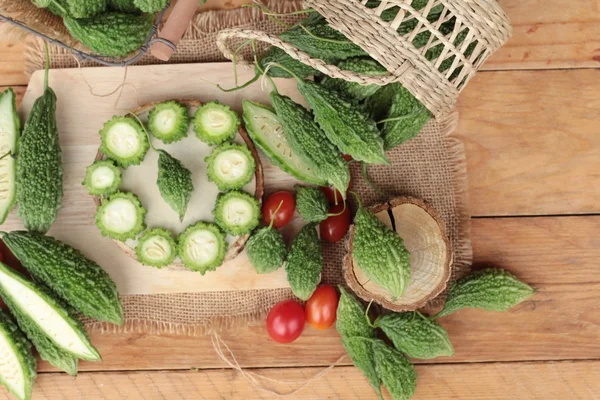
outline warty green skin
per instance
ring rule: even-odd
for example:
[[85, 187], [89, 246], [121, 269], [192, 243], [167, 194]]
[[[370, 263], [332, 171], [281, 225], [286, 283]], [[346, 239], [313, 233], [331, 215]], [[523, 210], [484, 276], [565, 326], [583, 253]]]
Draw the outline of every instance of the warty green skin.
[[169, 0], [133, 0], [133, 1], [137, 8], [146, 13], [156, 13], [160, 11], [167, 6]]
[[[281, 49], [275, 46], [271, 46], [261, 57], [258, 61], [260, 67], [264, 72], [270, 63], [277, 63], [292, 71], [298, 77], [304, 78], [311, 76], [319, 75], [319, 72], [311, 67], [299, 61], [294, 59]], [[273, 66], [267, 71], [267, 75], [274, 78], [290, 78], [293, 76], [283, 69]], [[254, 71], [258, 74], [262, 73], [258, 66], [256, 66]]]
[[119, 57], [124, 56], [135, 50], [139, 49], [145, 42], [149, 34], [155, 17], [151, 14], [136, 15], [112, 12], [101, 14], [91, 18], [81, 19], [76, 19], [69, 17], [64, 17], [63, 22], [73, 37], [99, 55], [115, 57]]
[[336, 329], [342, 337], [353, 337], [357, 336], [364, 337], [375, 337], [375, 331], [368, 323], [365, 314], [365, 309], [361, 303], [357, 300], [355, 296], [351, 294], [342, 286], [338, 286], [340, 294], [336, 315]]
[[355, 226], [352, 254], [358, 268], [362, 270], [368, 278], [377, 283], [389, 291], [394, 298], [400, 297], [404, 292], [410, 281], [411, 274], [410, 255], [404, 246], [403, 240], [399, 235], [384, 224], [372, 213], [363, 207], [360, 207], [356, 214], [354, 222]]
[[365, 376], [371, 385], [376, 391], [380, 399], [383, 399], [381, 391], [381, 380], [377, 372], [375, 360], [373, 352], [373, 339], [365, 337], [357, 336], [348, 337], [342, 336], [342, 344], [350, 357], [353, 363]]
[[313, 110], [315, 120], [331, 142], [344, 154], [349, 154], [353, 159], [371, 164], [390, 164], [384, 153], [383, 143], [375, 122], [361, 109], [347, 101], [343, 100], [334, 92], [312, 81], [298, 80], [298, 89]]
[[384, 142], [384, 149], [389, 150], [411, 139], [420, 133], [426, 122], [431, 118], [431, 114], [427, 108], [399, 83], [394, 83], [387, 85], [368, 99], [366, 103], [372, 114], [378, 116], [374, 119], [381, 120], [391, 118], [403, 118], [395, 121], [388, 121], [379, 125]]
[[[144, 232], [138, 240], [138, 244], [136, 247], [136, 254], [140, 263], [147, 266], [151, 266], [159, 268], [166, 266], [172, 263], [177, 254], [177, 245], [170, 231], [160, 228], [154, 228]], [[166, 239], [169, 244], [171, 252], [170, 256], [165, 260], [157, 262], [146, 258], [142, 251], [143, 246], [146, 241], [152, 238], [159, 237]]]
[[[125, 242], [128, 239], [133, 239], [146, 228], [145, 218], [147, 211], [143, 206], [137, 196], [129, 192], [117, 192], [109, 197], [108, 199], [104, 199], [102, 203], [98, 208], [95, 217], [97, 227], [101, 230], [101, 235], [111, 237], [109, 238]], [[137, 222], [135, 227], [131, 230], [129, 232], [121, 233], [114, 232], [102, 222], [102, 214], [104, 210], [110, 202], [119, 198], [128, 200], [132, 202], [136, 208]]]
[[320, 282], [323, 265], [323, 258], [319, 238], [316, 229], [316, 225], [311, 223], [304, 226], [300, 231], [292, 243], [285, 268], [287, 273], [287, 279], [295, 296], [305, 301], [309, 299], [312, 294], [316, 289], [319, 282]]
[[17, 186], [17, 200], [19, 207], [18, 214], [23, 220], [26, 229], [43, 233], [47, 232], [55, 221], [61, 206], [63, 194], [63, 179], [62, 152], [59, 142], [59, 135], [56, 124], [56, 96], [53, 90], [47, 87], [43, 95], [36, 100], [25, 123], [19, 145], [16, 182]]
[[[15, 396], [21, 400], [31, 400], [32, 388], [37, 375], [36, 371], [37, 361], [32, 351], [32, 345], [27, 339], [25, 335], [11, 319], [8, 315], [0, 310], [0, 333], [10, 345], [12, 352], [17, 359], [21, 367], [24, 384], [24, 397], [19, 397], [16, 392], [11, 391]], [[3, 380], [1, 373], [0, 376], [0, 382], [9, 388]]]
[[280, 232], [269, 227], [264, 227], [259, 229], [251, 236], [246, 244], [246, 249], [249, 260], [258, 274], [267, 274], [275, 271], [283, 265], [287, 251], [283, 236]]
[[414, 367], [406, 357], [394, 348], [387, 346], [382, 340], [374, 340], [372, 345], [376, 368], [377, 373], [390, 394], [393, 400], [407, 400], [413, 396], [416, 390], [417, 374]]
[[445, 316], [464, 308], [478, 308], [490, 311], [506, 311], [518, 304], [524, 301], [533, 295], [534, 289], [525, 283], [519, 280], [513, 275], [506, 271], [498, 268], [489, 268], [474, 272], [456, 282], [450, 287], [446, 301], [443, 310], [436, 315], [435, 318]]
[[[2, 285], [0, 279], [0, 295], [17, 321], [19, 326], [36, 348], [40, 354], [41, 358], [49, 362], [54, 366], [72, 375], [76, 375], [77, 371], [77, 358], [81, 356], [74, 354], [58, 346], [25, 311], [20, 308], [10, 295], [9, 296]], [[84, 328], [83, 325], [64, 303], [54, 297], [51, 291], [41, 284], [35, 284], [18, 273], [9, 269], [6, 265], [0, 262], [0, 271], [11, 276], [16, 279], [36, 293], [41, 299], [52, 307], [71, 327], [76, 333], [79, 338], [94, 355], [89, 357], [89, 361], [100, 361], [101, 357], [90, 341]]]
[[111, 11], [117, 11], [125, 13], [138, 14], [141, 12], [135, 5], [133, 0], [108, 0], [107, 4], [107, 8]]
[[334, 145], [329, 140], [325, 134], [313, 120], [311, 113], [302, 106], [296, 103], [288, 97], [272, 92], [271, 97], [272, 104], [284, 128], [284, 133], [292, 149], [314, 172], [320, 178], [328, 182], [342, 193], [346, 193], [350, 180], [350, 171], [348, 165]]
[[422, 316], [415, 312], [408, 312], [406, 313], [394, 313], [381, 316], [376, 320], [374, 325], [382, 329], [385, 334], [393, 343], [396, 349], [404, 353], [410, 357], [420, 359], [430, 359], [442, 356], [451, 356], [455, 353], [447, 333], [444, 328], [434, 321]]
[[123, 323], [123, 311], [116, 285], [109, 275], [95, 262], [87, 258], [78, 250], [52, 237], [24, 231], [14, 231], [1, 234], [3, 241], [10, 250], [36, 279], [49, 287], [61, 298], [87, 317], [120, 325]]
[[62, 0], [61, 3], [66, 6], [68, 13], [71, 17], [78, 18], [87, 18], [92, 17], [101, 13], [105, 11], [107, 6], [107, 0]]
[[194, 190], [191, 171], [186, 168], [181, 162], [163, 150], [158, 150], [159, 154], [158, 163], [158, 175], [156, 183], [162, 197], [169, 206], [178, 214], [180, 221], [183, 221], [193, 190]]
[[328, 215], [328, 207], [329, 207], [327, 198], [323, 192], [319, 188], [313, 187], [307, 187], [296, 185], [296, 208], [301, 217], [308, 222], [320, 222], [326, 219]]
[[[361, 85], [357, 83], [338, 78], [333, 78], [325, 76], [320, 83], [324, 87], [335, 92], [344, 99], [354, 103], [371, 96], [379, 90], [382, 86], [374, 84], [366, 85]], [[387, 75], [388, 71], [373, 59], [367, 58], [354, 58], [342, 61], [337, 65], [340, 69], [354, 72], [370, 76], [376, 76]]]

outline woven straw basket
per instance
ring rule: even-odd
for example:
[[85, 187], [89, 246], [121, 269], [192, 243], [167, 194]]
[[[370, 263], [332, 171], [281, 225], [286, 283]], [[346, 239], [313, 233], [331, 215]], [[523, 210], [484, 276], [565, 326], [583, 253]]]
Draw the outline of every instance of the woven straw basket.
[[[313, 58], [276, 36], [255, 30], [233, 29], [224, 30], [218, 36], [217, 43], [226, 58], [233, 59], [232, 39], [255, 39], [281, 48], [294, 58], [329, 76], [363, 84], [374, 84], [383, 85], [393, 82], [399, 82], [406, 88], [437, 117], [443, 116], [452, 109], [460, 92], [489, 56], [506, 42], [513, 32], [506, 14], [495, 0], [429, 0], [423, 9], [416, 10], [411, 6], [412, 0], [381, 0], [376, 8], [367, 8], [367, 0], [304, 0], [304, 8], [311, 8], [323, 15], [331, 27], [341, 32], [350, 40], [359, 46], [389, 71], [388, 76], [367, 76], [348, 71], [344, 71], [319, 59]], [[412, 43], [417, 34], [431, 32], [426, 44], [418, 48]], [[434, 24], [428, 21], [427, 16], [434, 7], [442, 8], [440, 17]], [[454, 29], [445, 35], [440, 32], [440, 26], [451, 19], [455, 20]], [[382, 15], [385, 11], [396, 7], [400, 8], [393, 20], [385, 22]], [[397, 32], [400, 25], [414, 19], [418, 20], [413, 30]], [[429, 61], [425, 56], [433, 47], [440, 55]], [[460, 33], [464, 40], [456, 40]], [[444, 68], [440, 68], [445, 60]]]

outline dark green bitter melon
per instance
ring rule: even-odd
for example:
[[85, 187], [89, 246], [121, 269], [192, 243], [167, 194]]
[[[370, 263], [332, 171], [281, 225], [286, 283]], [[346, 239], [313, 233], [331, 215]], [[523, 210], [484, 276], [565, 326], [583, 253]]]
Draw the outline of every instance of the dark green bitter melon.
[[323, 258], [319, 238], [316, 229], [316, 224], [311, 223], [304, 226], [300, 231], [292, 243], [285, 268], [288, 281], [295, 296], [303, 300], [308, 300], [317, 287], [320, 281], [323, 264]]
[[[366, 85], [361, 85], [357, 83], [338, 78], [333, 78], [325, 76], [320, 83], [323, 87], [336, 92], [344, 99], [351, 102], [357, 102], [371, 96], [383, 86], [374, 84]], [[352, 58], [347, 60], [342, 61], [337, 65], [340, 69], [354, 72], [369, 76], [378, 76], [387, 75], [388, 71], [373, 59], [367, 58]]]
[[170, 0], [133, 0], [135, 6], [145, 13], [156, 13], [160, 11], [167, 6]]
[[162, 198], [178, 215], [180, 221], [183, 221], [190, 200], [194, 189], [191, 171], [184, 166], [182, 162], [172, 156], [164, 150], [158, 150], [159, 154], [158, 161], [158, 175], [156, 183]]
[[[296, 75], [302, 78], [319, 75], [319, 72], [313, 68], [299, 61], [294, 59], [283, 50], [275, 46], [272, 46], [262, 55], [258, 61], [258, 65], [256, 68], [256, 73], [259, 74], [267, 69], [269, 63], [274, 63], [282, 65], [291, 71]], [[274, 78], [290, 78], [293, 76], [288, 72], [275, 66], [269, 68], [267, 74]]]
[[134, 5], [134, 0], [108, 0], [107, 5], [108, 10], [112, 11], [116, 11], [126, 13], [135, 14], [139, 14], [141, 10]]
[[287, 251], [285, 242], [282, 234], [271, 226], [266, 226], [255, 231], [246, 244], [246, 249], [249, 260], [258, 274], [265, 274], [273, 272], [278, 269], [283, 265]]

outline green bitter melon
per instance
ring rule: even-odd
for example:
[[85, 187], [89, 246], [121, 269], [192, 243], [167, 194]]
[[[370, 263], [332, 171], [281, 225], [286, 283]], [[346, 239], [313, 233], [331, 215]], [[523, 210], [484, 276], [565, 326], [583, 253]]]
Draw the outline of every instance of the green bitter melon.
[[96, 224], [103, 236], [107, 236], [113, 239], [124, 241], [128, 239], [133, 239], [141, 232], [145, 229], [145, 216], [147, 211], [143, 206], [137, 196], [132, 193], [118, 192], [105, 199], [98, 208], [95, 216]]
[[171, 264], [175, 258], [177, 253], [176, 243], [172, 236], [171, 232], [165, 229], [159, 228], [154, 228], [144, 232], [138, 240], [138, 243], [136, 247], [136, 254], [141, 264], [148, 266], [152, 266], [160, 268]]
[[266, 71], [269, 76], [275, 78], [289, 78], [293, 76], [285, 70], [275, 66], [268, 68], [270, 63], [274, 63], [282, 65], [293, 72], [297, 76], [304, 78], [311, 76], [318, 76], [319, 72], [311, 67], [291, 57], [283, 50], [275, 46], [271, 46], [258, 60], [258, 64], [255, 68], [256, 74], [261, 74]]
[[57, 295], [87, 317], [120, 325], [123, 323], [123, 311], [115, 283], [107, 273], [95, 262], [87, 258], [78, 250], [52, 237], [23, 231], [15, 231], [2, 234], [2, 239], [6, 245], [28, 271], [31, 275], [54, 291]]
[[16, 183], [16, 169], [17, 171], [16, 159], [12, 156], [16, 155], [20, 132], [20, 121], [16, 107], [16, 95], [11, 87], [0, 94], [0, 198], [0, 224], [4, 223], [9, 213], [15, 205], [17, 188]]
[[109, 195], [117, 191], [122, 182], [122, 176], [120, 168], [114, 165], [113, 161], [107, 160], [99, 160], [87, 167], [85, 177], [82, 183], [91, 195]]
[[187, 107], [173, 100], [157, 104], [149, 113], [148, 118], [148, 126], [153, 136], [160, 140], [166, 144], [176, 142], [187, 136], [190, 118], [189, 119]]
[[166, 7], [170, 0], [133, 0], [135, 6], [145, 13], [156, 13], [160, 11]]
[[220, 190], [224, 191], [243, 188], [247, 184], [251, 182], [255, 172], [256, 163], [252, 154], [245, 144], [225, 143], [214, 148], [210, 154], [205, 159], [207, 166], [207, 174], [209, 181], [215, 183]]
[[401, 353], [395, 349], [388, 346], [381, 340], [373, 340], [372, 346], [375, 362], [377, 374], [391, 395], [393, 400], [407, 400], [413, 396], [416, 390], [417, 374], [411, 362]]
[[308, 222], [320, 222], [327, 219], [329, 205], [327, 197], [321, 189], [314, 187], [305, 187], [296, 185], [296, 208], [302, 219]]
[[178, 254], [182, 261], [185, 267], [191, 270], [200, 272], [203, 276], [208, 271], [213, 271], [223, 264], [227, 248], [226, 235], [217, 225], [210, 223], [198, 222], [188, 228], [178, 236]]
[[111, 11], [115, 11], [120, 12], [134, 14], [139, 14], [141, 10], [136, 7], [133, 0], [108, 0], [107, 5], [107, 9]]
[[238, 130], [240, 121], [236, 113], [228, 106], [213, 100], [199, 107], [196, 112], [193, 119], [193, 129], [199, 139], [208, 144], [215, 145], [220, 144], [234, 137]]
[[273, 220], [272, 218], [270, 226], [263, 227], [254, 232], [246, 244], [246, 249], [249, 260], [258, 274], [265, 274], [273, 272], [278, 269], [283, 265], [287, 253], [286, 246], [283, 235], [272, 227]]
[[[336, 92], [344, 99], [351, 102], [358, 102], [376, 93], [382, 86], [374, 84], [364, 85], [338, 78], [333, 78], [326, 76], [319, 82], [323, 87]], [[340, 69], [354, 72], [369, 76], [378, 76], [387, 75], [388, 71], [373, 59], [367, 58], [352, 58], [347, 60], [342, 61], [337, 65]]]
[[0, 371], [0, 384], [4, 385], [10, 393], [14, 394], [19, 400], [30, 400], [31, 398], [33, 384], [37, 375], [36, 370], [37, 361], [32, 351], [31, 344], [8, 315], [0, 310], [0, 354], [2, 354], [2, 368]]
[[180, 221], [183, 221], [194, 187], [193, 184], [191, 171], [184, 166], [181, 162], [163, 150], [157, 150], [159, 154], [158, 161], [158, 175], [156, 183], [162, 198], [178, 215]]
[[292, 243], [285, 268], [288, 281], [295, 296], [303, 300], [308, 300], [317, 287], [320, 281], [323, 264], [323, 258], [320, 243], [315, 224], [311, 223], [304, 226], [300, 231]]
[[221, 193], [217, 198], [213, 213], [214, 214], [215, 222], [223, 231], [233, 236], [243, 235], [249, 233], [257, 227], [260, 221], [261, 213], [258, 200], [254, 197], [244, 192], [235, 190], [225, 193]]
[[111, 120], [107, 121], [100, 132], [101, 142], [100, 151], [113, 160], [121, 167], [126, 168], [132, 165], [139, 165], [143, 160], [150, 146], [148, 138], [143, 128], [138, 121], [130, 117], [114, 116]]

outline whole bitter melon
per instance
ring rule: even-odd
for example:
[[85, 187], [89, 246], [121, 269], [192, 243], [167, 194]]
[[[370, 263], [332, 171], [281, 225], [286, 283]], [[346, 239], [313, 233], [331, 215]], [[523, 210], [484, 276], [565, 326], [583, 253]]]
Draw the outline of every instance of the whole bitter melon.
[[[333, 78], [325, 76], [320, 83], [323, 87], [336, 92], [344, 99], [351, 102], [357, 102], [371, 96], [379, 90], [382, 86], [374, 84], [366, 85], [361, 85], [357, 83], [338, 78]], [[341, 62], [337, 65], [340, 69], [350, 71], [370, 76], [379, 76], [388, 74], [387, 70], [373, 59], [369, 58], [352, 58]]]
[[145, 42], [149, 34], [153, 24], [154, 18], [153, 14], [136, 15], [112, 12], [98, 15], [94, 17], [85, 19], [77, 19], [70, 17], [64, 17], [63, 22], [73, 37], [92, 50], [100, 55], [106, 56], [119, 57], [124, 56], [131, 52], [140, 48]]
[[350, 180], [350, 173], [348, 165], [334, 145], [329, 140], [324, 133], [313, 120], [311, 113], [302, 106], [286, 96], [282, 96], [275, 92], [271, 92], [271, 98], [272, 104], [281, 123], [287, 140], [293, 150], [312, 171], [320, 178], [328, 182], [342, 193], [346, 193]]
[[162, 197], [169, 206], [178, 214], [180, 221], [183, 221], [194, 187], [193, 184], [191, 171], [184, 166], [182, 162], [172, 156], [164, 150], [159, 150], [157, 186]]
[[2, 239], [10, 250], [36, 279], [49, 287], [60, 297], [71, 305], [78, 311], [88, 317], [121, 325], [123, 321], [123, 311], [115, 283], [105, 271], [95, 262], [87, 258], [76, 249], [52, 237], [23, 231], [14, 231], [2, 234]]
[[62, 153], [59, 142], [59, 135], [56, 123], [56, 96], [54, 92], [48, 85], [48, 71], [46, 72], [43, 95], [35, 101], [24, 126], [23, 133], [19, 144], [16, 181], [17, 187], [17, 201], [19, 206], [18, 215], [22, 218], [26, 229], [43, 233], [47, 232], [56, 219], [61, 205], [63, 193], [63, 178]]
[[[271, 46], [260, 58], [256, 67], [255, 72], [259, 74], [267, 69], [269, 63], [274, 63], [282, 65], [293, 72], [296, 75], [303, 78], [310, 76], [314, 76], [319, 75], [319, 72], [311, 67], [291, 57], [283, 50], [275, 46]], [[283, 69], [274, 66], [268, 69], [267, 74], [272, 77], [277, 78], [289, 78], [293, 76]]]
[[160, 11], [167, 6], [169, 0], [132, 0], [137, 8], [146, 13], [156, 13]]
[[323, 258], [319, 238], [316, 229], [316, 224], [311, 223], [304, 226], [300, 231], [292, 243], [285, 268], [288, 281], [295, 296], [303, 300], [308, 300], [317, 287], [320, 280], [323, 266]]
[[107, 5], [108, 10], [112, 11], [116, 11], [126, 13], [135, 14], [139, 14], [140, 10], [136, 7], [133, 0], [108, 0]]

